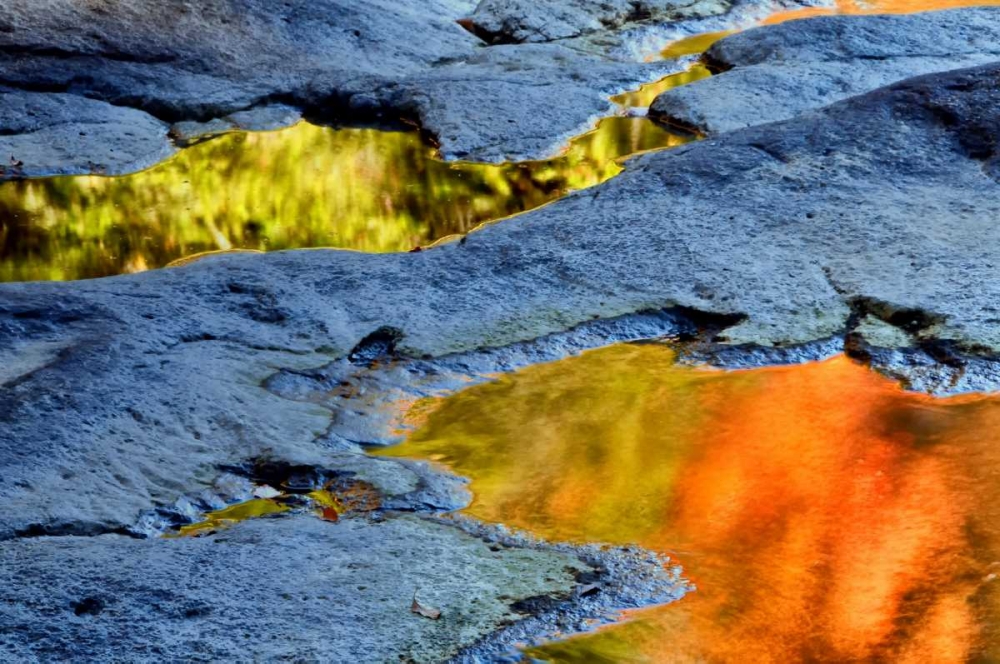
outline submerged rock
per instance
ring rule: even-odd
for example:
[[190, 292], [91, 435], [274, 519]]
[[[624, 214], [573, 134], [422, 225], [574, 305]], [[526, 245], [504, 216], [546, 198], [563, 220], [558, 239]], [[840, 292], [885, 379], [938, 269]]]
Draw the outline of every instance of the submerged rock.
[[983, 7], [905, 15], [833, 16], [794, 21], [752, 29], [723, 39], [709, 49], [705, 58], [723, 73], [661, 94], [650, 107], [650, 117], [669, 124], [679, 124], [713, 134], [781, 120], [915, 76], [988, 63], [1000, 59], [1000, 7]]

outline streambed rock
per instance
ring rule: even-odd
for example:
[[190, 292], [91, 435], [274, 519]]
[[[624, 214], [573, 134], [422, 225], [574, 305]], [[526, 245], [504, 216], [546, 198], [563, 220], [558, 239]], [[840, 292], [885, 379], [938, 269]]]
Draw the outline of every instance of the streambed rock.
[[724, 0], [482, 0], [471, 15], [464, 19], [473, 32], [491, 44], [545, 42], [573, 38], [644, 22], [663, 22], [689, 18], [700, 18], [721, 14], [729, 10], [734, 3]]
[[[999, 228], [1000, 64], [915, 79], [779, 123], [757, 127], [635, 159], [617, 179], [532, 212], [470, 234], [466, 239], [416, 253], [382, 255], [326, 250], [216, 256], [178, 268], [83, 282], [0, 285], [0, 493], [0, 538], [7, 547], [79, 546], [87, 566], [115, 556], [83, 552], [128, 530], [146, 510], [210, 488], [223, 466], [261, 457], [337, 469], [350, 445], [374, 441], [351, 438], [330, 410], [361, 411], [351, 390], [320, 399], [280, 397], [266, 385], [278, 372], [326, 380], [316, 368], [334, 361], [372, 369], [390, 355], [389, 369], [412, 357], [459, 372], [464, 354], [477, 355], [476, 373], [492, 368], [480, 348], [496, 348], [561, 332], [590, 321], [670, 307], [694, 321], [714, 321], [717, 340], [760, 348], [784, 348], [843, 335], [862, 317], [903, 328], [912, 344], [936, 344], [955, 353], [995, 359], [1000, 352]], [[35, 579], [52, 578], [71, 556], [40, 553]], [[15, 587], [21, 603], [35, 590]], [[41, 611], [24, 620], [47, 621]], [[192, 555], [217, 556], [197, 547]]]
[[[591, 320], [671, 307], [716, 314], [728, 327], [717, 334], [733, 345], [790, 346], [839, 335], [861, 311], [895, 325], [897, 312], [923, 312], [907, 334], [917, 340], [947, 342], [957, 351], [992, 356], [1000, 350], [999, 283], [994, 279], [999, 247], [996, 147], [1000, 133], [1000, 64], [905, 82], [798, 118], [638, 158], [616, 179], [520, 217], [486, 227], [461, 241], [416, 253], [377, 255], [325, 250], [215, 256], [180, 268], [74, 283], [33, 283], [0, 285], [0, 462], [3, 468], [1, 538], [40, 524], [66, 533], [128, 528], [143, 510], [212, 483], [219, 465], [269, 455], [294, 463], [330, 465], [342, 449], [328, 409], [316, 401], [281, 399], [263, 385], [279, 368], [304, 373], [342, 357], [364, 358], [365, 343], [428, 359], [542, 337]], [[350, 393], [338, 406], [352, 411]]]
[[[532, 597], [567, 594], [576, 584], [575, 574], [590, 569], [569, 554], [491, 545], [456, 528], [409, 516], [392, 517], [378, 524], [352, 518], [333, 524], [306, 515], [279, 519], [259, 519], [239, 524], [212, 537], [140, 540], [120, 536], [35, 538], [0, 543], [0, 659], [11, 661], [218, 661], [441, 662], [493, 632], [524, 617], [514, 607]], [[422, 606], [442, 612], [436, 621], [410, 611], [415, 594]]]
[[[101, 131], [58, 142], [67, 156], [60, 170], [46, 165], [49, 136], [26, 133], [15, 138], [27, 170], [0, 178], [67, 172], [88, 174], [93, 155], [106, 156], [104, 169], [115, 174], [146, 164], [129, 152], [120, 153], [115, 142], [134, 143], [135, 126], [175, 123], [173, 134], [181, 140], [258, 124], [239, 119], [239, 115], [256, 108], [289, 106], [329, 122], [390, 123], [402, 119], [417, 122], [438, 138], [444, 157], [489, 161], [546, 157], [557, 152], [567, 137], [586, 131], [596, 118], [613, 110], [608, 97], [674, 71], [681, 66], [673, 62], [645, 63], [640, 55], [597, 44], [512, 47], [493, 51], [457, 23], [475, 9], [470, 0], [422, 0], [359, 2], [351, 0], [291, 0], [279, 3], [262, 0], [127, 0], [42, 0], [2, 4], [0, 13], [0, 83], [13, 90], [72, 95], [107, 102], [123, 109], [107, 115]], [[646, 22], [680, 19], [695, 10], [683, 4], [651, 3], [674, 9], [653, 12]], [[730, 5], [718, 0], [697, 0], [698, 11], [722, 12]], [[603, 10], [595, 3], [583, 3], [572, 11], [592, 14], [600, 25]], [[770, 7], [773, 0], [746, 0], [739, 6]], [[620, 26], [613, 20], [602, 34], [615, 35]]]
[[1000, 59], [1000, 7], [982, 7], [904, 15], [834, 16], [792, 21], [753, 29], [727, 37], [714, 45], [706, 52], [706, 59], [723, 73], [661, 94], [650, 107], [650, 116], [668, 124], [679, 124], [712, 134], [792, 118], [802, 113], [918, 75], [980, 65]]
[[141, 170], [171, 156], [176, 150], [168, 135], [168, 125], [143, 112], [69, 94], [26, 92], [0, 88], [0, 181], [6, 177], [37, 177], [77, 173], [117, 174]]

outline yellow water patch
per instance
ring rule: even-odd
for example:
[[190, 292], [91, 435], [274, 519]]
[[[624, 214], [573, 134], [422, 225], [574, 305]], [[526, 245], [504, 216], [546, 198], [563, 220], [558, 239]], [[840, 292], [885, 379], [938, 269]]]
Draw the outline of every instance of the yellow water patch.
[[661, 57], [665, 59], [677, 58], [689, 55], [695, 55], [703, 53], [716, 42], [725, 37], [736, 32], [735, 30], [720, 31], [697, 34], [674, 41], [667, 45], [661, 52]]
[[372, 252], [402, 251], [544, 204], [575, 190], [592, 186], [620, 172], [619, 159], [636, 152], [678, 145], [692, 139], [666, 131], [645, 118], [611, 117], [600, 122], [596, 129], [574, 139], [561, 156], [546, 161], [498, 164], [444, 163], [416, 132], [390, 132], [371, 129], [331, 129], [303, 123], [278, 132], [229, 134], [185, 149], [174, 158], [147, 171], [121, 177], [81, 176], [0, 183], [0, 281], [80, 279], [152, 269], [198, 253], [237, 250], [272, 250], [305, 247], [340, 247]]
[[362, 481], [344, 480], [305, 492], [282, 490], [266, 487], [267, 493], [262, 497], [254, 498], [228, 506], [222, 509], [206, 513], [201, 521], [184, 526], [168, 537], [200, 536], [209, 534], [245, 520], [287, 512], [299, 508], [309, 507], [316, 517], [336, 522], [344, 515], [370, 512], [380, 507], [380, 495], [372, 485]]
[[685, 71], [670, 75], [659, 80], [642, 86], [637, 90], [628, 92], [612, 97], [613, 102], [625, 107], [641, 108], [650, 106], [657, 96], [668, 90], [676, 88], [711, 76], [709, 69], [698, 62]]
[[274, 500], [258, 498], [235, 504], [219, 510], [207, 513], [203, 521], [184, 526], [179, 529], [177, 536], [198, 536], [226, 528], [236, 523], [250, 519], [289, 511], [290, 507]]
[[550, 662], [750, 662], [835, 661], [951, 662], [1000, 661], [1000, 398], [937, 399], [903, 392], [895, 384], [841, 357], [807, 365], [732, 372], [678, 366], [668, 346], [615, 346], [551, 364], [535, 366], [461, 392], [440, 402], [407, 441], [387, 454], [434, 459], [471, 478], [475, 499], [467, 512], [485, 520], [510, 524], [553, 540], [635, 543], [672, 556], [698, 588], [677, 603], [633, 613], [627, 623], [530, 651], [529, 656]]

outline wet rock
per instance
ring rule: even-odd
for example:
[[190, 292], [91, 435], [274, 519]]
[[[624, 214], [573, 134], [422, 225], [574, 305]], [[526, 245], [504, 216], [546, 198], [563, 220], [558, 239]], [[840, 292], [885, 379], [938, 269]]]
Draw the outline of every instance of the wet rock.
[[674, 64], [624, 62], [579, 51], [561, 44], [528, 44], [520, 46], [500, 46], [484, 49], [457, 62], [446, 64], [367, 93], [377, 108], [401, 109], [435, 137], [444, 158], [494, 162], [521, 160], [552, 156], [565, 146], [568, 139], [591, 125], [600, 117], [615, 113], [610, 96], [672, 72], [677, 68]]
[[279, 104], [251, 108], [244, 111], [236, 112], [221, 118], [215, 118], [206, 122], [186, 121], [175, 123], [170, 128], [170, 136], [177, 145], [187, 146], [224, 134], [243, 131], [271, 131], [291, 126], [302, 120], [302, 113], [296, 108]]
[[501, 44], [535, 42], [546, 42], [577, 37], [642, 22], [660, 22], [724, 14], [733, 4], [724, 0], [482, 0], [471, 15], [462, 21], [469, 29], [489, 44]]
[[0, 57], [7, 85], [46, 86], [144, 109], [166, 120], [206, 120], [232, 113], [278, 95], [292, 96], [314, 83], [334, 85], [357, 76], [412, 72], [439, 59], [462, 54], [476, 41], [453, 22], [469, 5], [461, 0], [432, 0], [420, 3], [354, 2], [343, 0], [290, 0], [279, 4], [263, 0], [182, 0], [178, 2], [103, 0], [82, 4], [71, 0], [44, 0], [28, 3], [6, 3], [0, 10]]
[[[720, 344], [789, 347], [842, 336], [860, 303], [890, 323], [898, 313], [934, 324], [919, 330], [922, 344], [944, 339], [962, 353], [988, 357], [1000, 351], [996, 265], [1000, 234], [996, 146], [1000, 141], [1000, 64], [911, 80], [780, 124], [766, 125], [635, 159], [620, 177], [513, 220], [489, 226], [458, 242], [411, 254], [370, 255], [324, 250], [210, 257], [180, 268], [74, 283], [6, 284], [0, 287], [0, 366], [7, 367], [0, 393], [1, 539], [31, 527], [106, 532], [131, 527], [142, 512], [212, 486], [220, 466], [267, 455], [292, 463], [336, 468], [338, 455], [371, 439], [364, 413], [395, 407], [376, 392], [393, 381], [371, 377], [352, 384], [348, 373], [320, 372], [296, 396], [296, 381], [268, 383], [281, 370], [302, 376], [343, 360], [361, 341], [382, 327], [400, 331], [395, 357], [423, 359], [423, 370], [460, 373], [465, 353], [472, 374], [601, 343], [602, 333], [550, 337], [539, 345], [480, 353], [567, 330], [584, 322], [675, 306], [714, 314], [723, 327], [712, 334]], [[263, 294], [285, 313], [280, 320], [247, 311]], [[663, 320], [635, 326], [656, 337], [677, 329]], [[328, 403], [309, 394], [327, 379]], [[625, 318], [622, 335], [635, 339]]]
[[56, 94], [19, 91], [0, 87], [0, 180], [21, 177], [36, 177], [71, 174], [118, 174], [144, 169], [172, 155], [176, 150], [168, 137], [168, 125], [143, 112], [69, 94]]
[[[575, 573], [591, 569], [570, 554], [524, 548], [491, 549], [487, 543], [456, 528], [412, 517], [393, 517], [379, 523], [348, 519], [332, 524], [307, 516], [244, 522], [215, 537], [141, 540], [113, 536], [48, 538], [0, 542], [0, 658], [16, 661], [101, 661], [130, 659], [257, 661], [268, 660], [380, 662], [393, 661], [438, 662], [522, 617], [510, 605], [541, 594], [568, 594], [576, 584]], [[443, 611], [440, 620], [426, 620], [409, 612], [415, 591], [424, 602]], [[114, 597], [111, 606], [99, 597]]]
[[[612, 108], [607, 97], [671, 72], [677, 63], [644, 64], [642, 56], [596, 38], [586, 45], [538, 45], [493, 51], [455, 22], [473, 11], [471, 1], [455, 0], [356, 3], [351, 0], [229, 0], [161, 2], [156, 0], [101, 0], [82, 4], [71, 0], [44, 0], [0, 5], [0, 67], [3, 83], [14, 89], [67, 93], [138, 110], [173, 124], [173, 136], [182, 144], [237, 129], [281, 126], [293, 117], [244, 117], [261, 106], [265, 115], [288, 105], [324, 121], [387, 124], [403, 119], [417, 122], [438, 139], [445, 157], [490, 161], [545, 157]], [[591, 12], [608, 37], [637, 17], [650, 26], [686, 16], [722, 12], [729, 5], [721, 0], [698, 0], [692, 3], [622, 3], [608, 15], [599, 3], [583, 2], [571, 9], [579, 18]], [[62, 143], [68, 163], [87, 163], [90, 153], [106, 154], [108, 141], [129, 130], [126, 122], [102, 124], [102, 136]], [[17, 137], [22, 153], [44, 152], [51, 141], [29, 134]], [[121, 172], [148, 164], [128, 156], [99, 162], [110, 172]], [[770, 0], [750, 0], [743, 5], [771, 5]]]
[[715, 77], [662, 93], [650, 107], [650, 118], [716, 133], [792, 118], [799, 114], [918, 75], [978, 65], [1000, 59], [1000, 8], [986, 7], [904, 15], [834, 16], [795, 21], [748, 30], [719, 41], [705, 54], [709, 62], [725, 71]]

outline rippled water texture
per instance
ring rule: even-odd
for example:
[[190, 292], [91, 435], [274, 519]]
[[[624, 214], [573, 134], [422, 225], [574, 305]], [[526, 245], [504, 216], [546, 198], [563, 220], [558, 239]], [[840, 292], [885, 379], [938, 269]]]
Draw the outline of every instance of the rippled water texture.
[[499, 164], [445, 163], [413, 132], [325, 128], [305, 123], [277, 132], [226, 135], [187, 149], [171, 160], [149, 170], [124, 177], [62, 177], [0, 184], [0, 281], [77, 279], [140, 271], [165, 265], [176, 259], [205, 251], [235, 249], [271, 250], [304, 247], [339, 247], [373, 252], [404, 251], [451, 234], [466, 232], [483, 222], [522, 212], [612, 177], [620, 171], [619, 158], [642, 151], [682, 144], [692, 137], [670, 133], [644, 118], [614, 117], [603, 119], [596, 130], [574, 139], [563, 155], [548, 161]]
[[938, 399], [903, 392], [893, 383], [841, 357], [820, 363], [734, 372], [677, 366], [671, 348], [655, 345], [616, 346], [555, 363], [537, 366], [461, 392], [436, 405], [424, 404], [418, 430], [389, 454], [433, 459], [472, 479], [471, 515], [521, 528], [553, 540], [635, 543], [671, 555], [698, 589], [677, 603], [634, 613], [630, 622], [530, 651], [530, 656], [554, 662], [742, 662], [839, 661], [951, 662], [1000, 660], [998, 575], [1000, 564], [1000, 400], [993, 398]]

